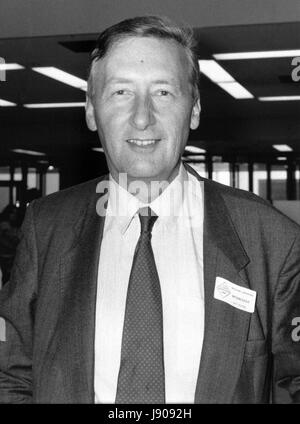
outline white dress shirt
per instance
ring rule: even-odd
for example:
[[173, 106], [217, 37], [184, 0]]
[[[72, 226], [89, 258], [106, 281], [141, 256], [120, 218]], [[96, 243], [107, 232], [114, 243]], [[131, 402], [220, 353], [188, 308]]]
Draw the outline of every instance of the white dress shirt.
[[[148, 205], [158, 216], [152, 231], [152, 246], [162, 291], [164, 348], [165, 383], [166, 403], [193, 403], [198, 375], [204, 332], [203, 242], [203, 196], [201, 184], [194, 176], [187, 172], [181, 163], [177, 176], [161, 195]], [[134, 252], [140, 233], [140, 224], [137, 212], [139, 208], [146, 206], [118, 184], [110, 177], [109, 197], [99, 263], [96, 308], [95, 352], [95, 373], [94, 386], [96, 403], [114, 403], [116, 394], [121, 352], [122, 336], [127, 290]]]

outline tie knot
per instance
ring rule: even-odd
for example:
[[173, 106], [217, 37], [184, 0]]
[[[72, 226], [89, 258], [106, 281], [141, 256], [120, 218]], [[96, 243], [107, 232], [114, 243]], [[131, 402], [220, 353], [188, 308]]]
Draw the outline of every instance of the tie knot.
[[149, 207], [143, 207], [145, 208], [140, 208], [138, 212], [141, 225], [141, 234], [145, 233], [149, 233], [151, 234], [153, 226], [158, 217]]

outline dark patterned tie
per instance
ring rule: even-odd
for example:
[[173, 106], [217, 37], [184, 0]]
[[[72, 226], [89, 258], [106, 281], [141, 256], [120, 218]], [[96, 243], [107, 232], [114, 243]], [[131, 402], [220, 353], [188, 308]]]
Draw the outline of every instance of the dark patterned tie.
[[139, 216], [141, 224], [141, 233], [136, 247], [128, 286], [121, 352], [121, 359], [116, 398], [116, 403], [165, 403], [164, 361], [163, 356], [163, 329], [162, 302], [160, 284], [151, 244], [151, 231], [158, 216], [150, 216], [152, 212], [150, 208], [139, 209]]

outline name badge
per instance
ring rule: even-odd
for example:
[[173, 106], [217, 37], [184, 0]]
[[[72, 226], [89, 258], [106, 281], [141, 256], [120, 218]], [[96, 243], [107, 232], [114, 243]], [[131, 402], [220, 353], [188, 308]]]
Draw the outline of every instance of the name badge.
[[234, 307], [247, 312], [252, 313], [254, 312], [256, 297], [256, 291], [251, 290], [247, 288], [242, 287], [227, 280], [221, 277], [217, 276], [215, 281], [214, 298], [227, 303]]

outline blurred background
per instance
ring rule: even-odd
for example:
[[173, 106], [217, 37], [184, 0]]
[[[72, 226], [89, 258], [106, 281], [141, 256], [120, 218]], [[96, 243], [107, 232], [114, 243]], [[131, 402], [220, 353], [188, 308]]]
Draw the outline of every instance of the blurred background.
[[147, 14], [166, 15], [178, 22], [186, 23], [194, 28], [198, 44], [199, 63], [201, 72], [201, 97], [202, 111], [200, 128], [191, 133], [183, 159], [189, 163], [203, 176], [231, 186], [251, 191], [266, 199], [300, 224], [300, 0], [122, 0], [0, 0], [0, 212], [0, 261], [2, 276], [8, 272], [18, 238], [18, 230], [28, 203], [34, 199], [107, 173], [105, 157], [96, 133], [89, 132], [85, 124], [84, 107], [89, 56], [98, 34], [107, 27], [125, 18]]

